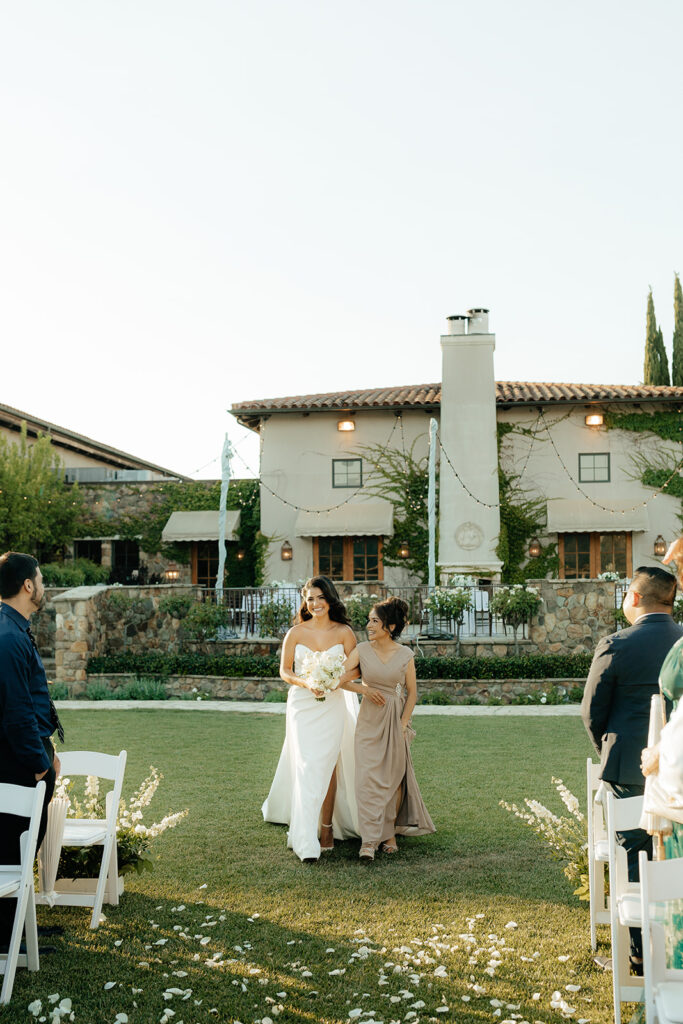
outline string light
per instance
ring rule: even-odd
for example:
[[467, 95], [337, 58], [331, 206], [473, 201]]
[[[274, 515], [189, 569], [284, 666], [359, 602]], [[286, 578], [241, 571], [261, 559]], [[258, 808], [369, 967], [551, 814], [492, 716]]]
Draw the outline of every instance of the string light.
[[[308, 508], [292, 502], [278, 494], [267, 484], [260, 480], [260, 485], [272, 496], [288, 507], [298, 512], [311, 513], [319, 515], [333, 511], [343, 507], [351, 501], [371, 480], [373, 476], [370, 476], [364, 485], [360, 485], [356, 488], [342, 501], [335, 505], [322, 508]], [[383, 447], [384, 449], [388, 448], [398, 421], [400, 420], [402, 425], [402, 417], [400, 413], [395, 416], [393, 425], [386, 442]], [[236, 451], [235, 453], [249, 473], [255, 476], [252, 469], [240, 453]]]

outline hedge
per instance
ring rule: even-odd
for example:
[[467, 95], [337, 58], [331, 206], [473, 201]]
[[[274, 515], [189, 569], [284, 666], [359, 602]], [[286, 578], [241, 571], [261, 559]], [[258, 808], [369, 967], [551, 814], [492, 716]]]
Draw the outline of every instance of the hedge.
[[[88, 673], [134, 673], [147, 676], [195, 675], [204, 676], [276, 678], [279, 674], [279, 658], [274, 655], [207, 655], [199, 653], [171, 654], [153, 651], [138, 654], [124, 653], [90, 658], [88, 665]], [[511, 657], [416, 657], [417, 679], [532, 679], [581, 678], [587, 675], [591, 661], [591, 654], [573, 655], [530, 655]]]

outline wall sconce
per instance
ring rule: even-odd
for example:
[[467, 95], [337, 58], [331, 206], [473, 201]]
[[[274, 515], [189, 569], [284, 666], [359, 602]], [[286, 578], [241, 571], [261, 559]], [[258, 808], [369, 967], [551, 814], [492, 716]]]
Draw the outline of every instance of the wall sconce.
[[293, 554], [293, 550], [291, 544], [286, 540], [281, 547], [281, 559], [284, 561], [288, 561], [292, 560]]
[[243, 548], [239, 548], [236, 553], [236, 557], [238, 561], [240, 561], [244, 560], [245, 556], [245, 551]]
[[409, 545], [406, 541], [400, 542], [398, 553], [400, 558], [407, 559], [410, 555], [410, 550]]
[[536, 558], [540, 557], [542, 551], [540, 542], [536, 536], [530, 543], [529, 548], [529, 556], [532, 558]]
[[585, 422], [586, 426], [593, 427], [601, 427], [604, 423], [604, 415], [601, 413], [592, 413], [585, 416]]
[[661, 557], [665, 555], [667, 550], [667, 544], [661, 534], [659, 534], [654, 543], [654, 556]]
[[180, 573], [179, 569], [174, 565], [176, 564], [171, 563], [164, 573], [164, 578], [167, 583], [172, 583], [178, 581], [180, 577]]
[[354, 420], [350, 419], [340, 419], [337, 424], [337, 430], [341, 432], [350, 432], [355, 431], [355, 424]]

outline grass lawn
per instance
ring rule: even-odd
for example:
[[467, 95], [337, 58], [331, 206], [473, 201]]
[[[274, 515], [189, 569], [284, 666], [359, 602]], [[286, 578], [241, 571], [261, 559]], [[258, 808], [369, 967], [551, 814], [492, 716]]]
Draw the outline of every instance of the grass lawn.
[[[527, 826], [497, 806], [500, 798], [517, 801], [531, 795], [562, 812], [549, 778], [559, 775], [584, 803], [585, 757], [591, 752], [580, 719], [418, 717], [414, 759], [424, 798], [438, 830], [434, 836], [402, 840], [400, 855], [359, 865], [357, 842], [342, 843], [316, 865], [302, 865], [286, 847], [285, 828], [262, 823], [260, 805], [270, 785], [284, 733], [284, 716], [172, 712], [161, 709], [117, 712], [64, 711], [68, 749], [129, 750], [124, 794], [132, 793], [153, 763], [166, 776], [148, 812], [147, 822], [188, 806], [191, 815], [156, 841], [154, 874], [126, 876], [126, 891], [119, 908], [104, 907], [107, 919], [96, 933], [88, 930], [88, 910], [39, 908], [39, 922], [64, 925], [56, 954], [42, 959], [39, 975], [18, 970], [12, 1005], [0, 1009], [0, 1024], [34, 1020], [26, 1008], [33, 999], [42, 1000], [42, 1015], [50, 1011], [49, 994], [71, 998], [77, 1024], [113, 1023], [121, 1013], [131, 1022], [251, 1022], [442, 1021], [562, 1021], [550, 1004], [555, 989], [576, 1009], [573, 1018], [603, 1024], [611, 1021], [611, 976], [594, 966], [589, 943], [587, 905], [576, 900], [562, 873]], [[602, 929], [603, 953], [607, 953], [608, 932]]]

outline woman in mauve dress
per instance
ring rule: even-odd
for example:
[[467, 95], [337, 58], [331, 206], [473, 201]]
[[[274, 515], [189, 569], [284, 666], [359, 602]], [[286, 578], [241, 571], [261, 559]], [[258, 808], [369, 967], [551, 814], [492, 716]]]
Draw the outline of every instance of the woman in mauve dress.
[[393, 597], [374, 606], [370, 611], [367, 628], [369, 642], [360, 643], [347, 658], [346, 669], [361, 668], [362, 684], [345, 682], [344, 687], [363, 694], [355, 732], [355, 783], [359, 825], [362, 842], [359, 855], [361, 859], [373, 860], [377, 849], [389, 854], [397, 853], [396, 835], [421, 835], [435, 832], [435, 828], [421, 797], [410, 755], [410, 744], [415, 734], [411, 726], [411, 718], [417, 697], [416, 677], [413, 652], [396, 641], [406, 625], [408, 608], [405, 602]]

